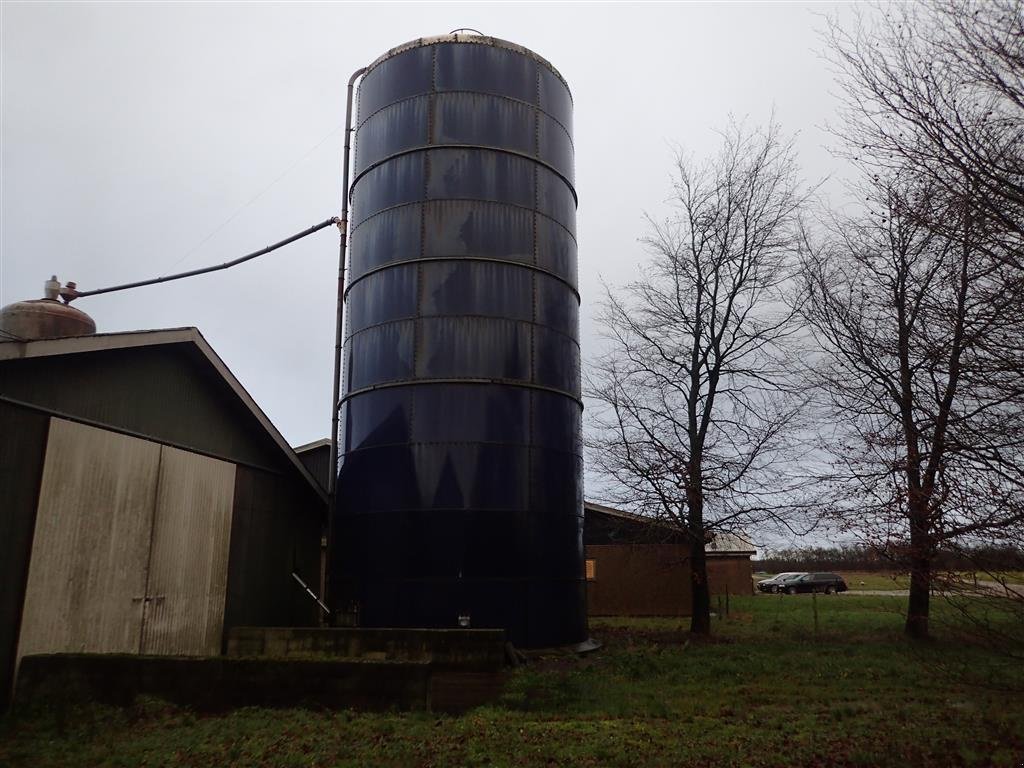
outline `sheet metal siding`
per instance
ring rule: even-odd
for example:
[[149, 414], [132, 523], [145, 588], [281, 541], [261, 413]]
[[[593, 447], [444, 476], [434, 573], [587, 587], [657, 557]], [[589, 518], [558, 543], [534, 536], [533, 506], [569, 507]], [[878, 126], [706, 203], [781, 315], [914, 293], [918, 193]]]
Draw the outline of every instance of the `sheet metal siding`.
[[138, 434], [165, 443], [232, 461], [284, 471], [294, 471], [285, 465], [279, 451], [263, 430], [251, 427], [252, 415], [240, 404], [229, 388], [204, 365], [197, 350], [190, 343], [157, 347], [99, 351], [63, 357], [0, 361], [0, 395]]
[[18, 653], [89, 652], [133, 653], [138, 652], [152, 520], [151, 510], [156, 495], [161, 448], [156, 444], [55, 418], [51, 422], [38, 505], [31, 562], [28, 575]]
[[13, 682], [16, 649], [35, 524], [35, 514], [45, 453], [49, 419], [46, 415], [0, 402], [0, 710], [6, 707]]
[[156, 498], [141, 647], [140, 653], [170, 655], [214, 655], [220, 653], [224, 614], [235, 475], [235, 465], [165, 446], [162, 450], [158, 488]]
[[295, 570], [312, 588], [317, 589], [320, 564], [320, 541], [323, 525], [322, 504], [304, 485], [282, 476], [240, 466], [236, 472], [225, 627], [244, 626], [314, 626], [318, 619], [318, 611], [312, 601], [298, 586], [290, 574]]
[[300, 460], [317, 482], [325, 489], [328, 487], [331, 472], [330, 465], [330, 448], [328, 444], [311, 450], [304, 451], [298, 455]]
[[360, 84], [347, 311], [339, 503], [330, 592], [337, 608], [352, 599], [361, 604], [363, 623], [379, 626], [453, 626], [460, 613], [471, 613], [473, 627], [505, 627], [514, 643], [525, 646], [570, 644], [586, 638], [585, 585], [582, 579], [582, 469], [575, 190], [573, 186], [572, 101], [565, 83], [536, 56], [479, 40], [473, 43], [441, 41], [396, 52], [372, 67]]

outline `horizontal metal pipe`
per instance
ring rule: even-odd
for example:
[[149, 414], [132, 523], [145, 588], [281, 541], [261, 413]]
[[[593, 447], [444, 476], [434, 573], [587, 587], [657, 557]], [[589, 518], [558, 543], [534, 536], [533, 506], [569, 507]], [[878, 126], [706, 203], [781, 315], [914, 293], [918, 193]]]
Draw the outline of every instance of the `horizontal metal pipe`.
[[499, 206], [516, 209], [542, 217], [561, 227], [577, 243], [576, 235], [563, 224], [554, 217], [533, 207], [501, 200], [461, 197], [444, 197], [446, 198], [418, 199], [385, 207], [375, 211], [362, 219], [351, 228], [353, 232], [381, 214], [407, 207], [437, 203], [461, 202]]
[[402, 380], [371, 385], [347, 392], [340, 400], [339, 405], [358, 395], [379, 390], [403, 387], [422, 386], [436, 384], [472, 384], [508, 386], [551, 393], [563, 396], [575, 402], [583, 410], [585, 406], [581, 398], [562, 390], [551, 387], [520, 381], [496, 378], [480, 378], [438, 378], [430, 379], [422, 378]]
[[527, 269], [547, 276], [561, 283], [575, 295], [578, 303], [582, 302], [578, 289], [565, 278], [549, 270], [531, 263], [493, 257], [466, 255], [456, 255], [452, 256], [434, 256], [389, 262], [369, 269], [358, 277], [350, 280], [345, 290], [346, 299], [352, 288], [367, 277], [391, 268], [431, 262], [460, 261], [507, 265]]
[[[570, 130], [556, 116], [539, 105], [532, 102], [504, 94], [497, 94], [483, 91], [464, 88], [447, 90], [440, 93], [446, 96], [454, 94], [484, 96], [519, 105], [535, 110], [549, 118], [561, 128], [568, 136], [570, 143], [574, 145]], [[438, 92], [426, 91], [408, 96], [380, 107], [363, 119], [355, 128], [358, 132], [368, 121], [378, 114], [396, 105], [439, 94]]]
[[301, 232], [259, 250], [222, 264], [156, 278], [87, 291], [76, 291], [70, 300], [172, 281], [226, 269], [240, 264], [271, 252], [330, 226], [338, 224], [340, 220], [336, 217], [332, 217]]
[[[520, 577], [489, 576], [485, 577], [466, 577], [460, 578], [442, 577], [394, 578], [375, 578], [366, 580], [378, 584], [450, 584], [454, 583], [477, 584], [499, 583], [518, 584], [537, 584], [566, 583], [571, 584], [586, 581], [585, 576], [568, 576]], [[362, 515], [391, 514], [387, 512], [364, 512], [355, 514]], [[464, 508], [456, 508], [449, 511], [464, 512]], [[581, 520], [584, 515], [577, 515]]]
[[541, 328], [567, 339], [578, 347], [582, 346], [577, 336], [546, 324], [531, 320], [490, 315], [478, 313], [460, 313], [458, 314], [410, 316], [397, 317], [367, 325], [352, 332], [344, 338], [346, 342], [367, 331], [387, 325], [409, 323], [422, 320], [469, 319], [487, 321], [500, 321], [528, 325], [532, 328]]
[[[441, 447], [473, 447], [480, 446], [513, 448], [528, 451], [532, 448], [541, 450], [545, 453], [582, 458], [582, 454], [578, 451], [553, 448], [542, 444], [491, 440], [483, 440], [467, 439], [465, 440], [404, 440], [379, 443], [364, 447], [357, 448], [347, 451], [345, 455], [349, 457], [383, 448], [399, 448], [422, 447], [430, 448]], [[443, 507], [431, 507], [431, 509], [448, 509]]]
[[535, 163], [548, 170], [566, 184], [573, 197], [575, 203], [578, 208], [578, 197], [574, 184], [563, 174], [552, 165], [536, 156], [512, 149], [479, 144], [427, 144], [402, 150], [375, 161], [358, 172], [352, 181], [349, 194], [350, 199], [354, 193], [356, 185], [372, 170], [394, 159], [419, 152], [428, 152], [432, 150], [474, 150], [494, 152], [524, 159]]

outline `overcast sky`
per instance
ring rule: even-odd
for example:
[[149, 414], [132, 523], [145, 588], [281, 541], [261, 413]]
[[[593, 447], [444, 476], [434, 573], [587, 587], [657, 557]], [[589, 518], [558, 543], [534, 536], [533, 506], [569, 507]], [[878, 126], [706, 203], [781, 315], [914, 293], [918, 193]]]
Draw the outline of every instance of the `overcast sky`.
[[[799, 133], [798, 148], [806, 179], [841, 178], [844, 169], [830, 156], [824, 126], [835, 110], [830, 73], [820, 56], [823, 15], [848, 12], [844, 5], [767, 3], [709, 4], [206, 4], [2, 3], [2, 232], [0, 236], [0, 304], [41, 296], [43, 281], [54, 273], [84, 290], [227, 261], [338, 213], [345, 84], [352, 71], [406, 40], [468, 27], [525, 45], [551, 61], [567, 80], [574, 94], [583, 361], [596, 349], [592, 315], [602, 282], [627, 281], [645, 256], [636, 241], [644, 233], [643, 212], [659, 213], [667, 195], [674, 144], [699, 156], [714, 152], [715, 131], [731, 114], [764, 124], [773, 109], [785, 129]], [[329, 229], [243, 267], [191, 280], [80, 300], [76, 305], [94, 317], [101, 332], [196, 325], [289, 441], [298, 445], [329, 435], [337, 243], [337, 230]]]

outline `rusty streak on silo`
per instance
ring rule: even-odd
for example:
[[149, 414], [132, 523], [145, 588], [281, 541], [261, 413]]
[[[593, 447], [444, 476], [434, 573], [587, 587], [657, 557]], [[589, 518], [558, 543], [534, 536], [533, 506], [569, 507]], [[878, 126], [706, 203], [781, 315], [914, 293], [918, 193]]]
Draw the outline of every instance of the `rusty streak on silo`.
[[573, 185], [572, 101], [566, 82], [547, 61], [519, 45], [487, 37], [461, 34], [417, 40], [389, 51], [370, 66], [359, 87], [348, 282], [339, 483], [330, 590], [335, 610], [358, 608], [363, 626], [454, 627], [462, 615], [475, 627], [503, 627], [514, 644], [530, 647], [572, 644], [587, 638], [582, 540], [582, 470], [575, 191]]

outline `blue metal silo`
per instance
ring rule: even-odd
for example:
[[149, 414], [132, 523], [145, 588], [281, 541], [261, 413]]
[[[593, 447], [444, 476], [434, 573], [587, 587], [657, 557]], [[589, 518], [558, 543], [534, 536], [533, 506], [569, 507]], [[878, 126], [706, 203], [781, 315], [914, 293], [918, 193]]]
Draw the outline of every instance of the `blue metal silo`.
[[394, 49], [370, 65], [359, 87], [352, 206], [337, 511], [329, 590], [336, 608], [358, 603], [364, 626], [456, 626], [459, 616], [468, 616], [473, 627], [504, 627], [515, 645], [536, 647], [577, 643], [587, 638], [584, 587], [580, 370], [571, 97], [565, 81], [548, 62], [523, 47], [489, 37], [460, 35], [420, 39]]

